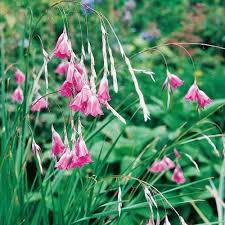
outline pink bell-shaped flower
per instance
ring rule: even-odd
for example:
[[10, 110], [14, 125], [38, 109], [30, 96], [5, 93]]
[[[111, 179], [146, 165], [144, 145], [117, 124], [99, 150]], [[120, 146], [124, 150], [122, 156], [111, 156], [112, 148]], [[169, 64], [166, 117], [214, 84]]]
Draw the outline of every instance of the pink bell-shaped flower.
[[31, 111], [34, 112], [38, 112], [43, 109], [48, 108], [48, 103], [45, 99], [45, 98], [39, 95], [32, 103], [31, 106]]
[[68, 63], [63, 62], [59, 64], [55, 70], [55, 74], [56, 73], [60, 75], [63, 75], [67, 73], [68, 67], [69, 66]]
[[156, 160], [158, 161], [153, 162], [153, 163], [150, 168], [149, 171], [153, 173], [159, 173], [157, 172], [161, 173], [164, 172], [167, 168], [167, 164], [163, 161], [162, 160], [160, 161]]
[[186, 95], [185, 96], [185, 100], [190, 101], [197, 101], [198, 99], [198, 95], [199, 89], [196, 83], [194, 83], [189, 89]]
[[92, 162], [91, 156], [82, 137], [80, 136], [77, 141], [74, 147], [73, 151], [74, 155], [73, 162], [71, 163], [71, 167], [73, 168], [78, 167], [82, 167], [86, 164], [88, 164]]
[[177, 76], [173, 74], [171, 74], [167, 69], [167, 77], [163, 85], [163, 89], [167, 86], [170, 92], [171, 91], [172, 91], [179, 87], [183, 85], [184, 82]]
[[212, 101], [203, 91], [199, 90], [198, 95], [198, 99], [197, 101], [200, 108], [204, 108], [207, 104], [208, 105], [212, 103]]
[[166, 168], [169, 169], [173, 169], [175, 166], [174, 162], [169, 158], [165, 156], [162, 160], [166, 165]]
[[100, 83], [98, 93], [98, 98], [102, 104], [104, 104], [111, 100], [110, 97], [109, 92], [108, 81], [107, 77], [103, 77]]
[[60, 136], [55, 130], [53, 126], [52, 127], [52, 151], [51, 149], [52, 153], [53, 158], [54, 157], [60, 155], [61, 155], [65, 152], [66, 148]]
[[87, 115], [91, 115], [95, 117], [99, 115], [103, 115], [103, 112], [101, 108], [101, 105], [98, 99], [95, 95], [93, 95], [88, 99], [87, 104], [87, 106], [85, 111], [84, 113], [87, 117]]
[[86, 85], [82, 88], [81, 92], [78, 93], [70, 104], [70, 108], [75, 112], [79, 111], [84, 113], [86, 109], [89, 98], [92, 96], [92, 93], [88, 85]]
[[207, 105], [211, 104], [212, 102], [212, 101], [203, 91], [199, 89], [195, 81], [194, 83], [190, 88], [185, 96], [185, 99], [191, 101], [195, 101], [197, 102], [199, 107], [202, 108], [203, 108]]
[[21, 70], [17, 69], [16, 70], [14, 76], [15, 81], [18, 85], [23, 84], [23, 83], [25, 80], [25, 76]]
[[66, 58], [69, 59], [71, 55], [70, 50], [70, 45], [67, 34], [65, 27], [63, 31], [63, 32], [58, 39], [54, 50], [54, 53], [53, 53], [55, 57], [62, 59]]
[[63, 154], [59, 160], [56, 164], [55, 167], [60, 170], [67, 170], [71, 169], [71, 165], [73, 158], [73, 157], [72, 153], [68, 150], [66, 150]]
[[75, 65], [71, 59], [71, 63], [70, 61], [69, 66], [68, 68], [66, 80], [72, 84], [73, 84], [74, 89], [78, 92], [81, 91], [82, 87], [84, 86], [84, 82], [83, 77], [76, 68]]
[[66, 97], [72, 97], [74, 92], [72, 83], [68, 82], [70, 81], [65, 81], [60, 88], [60, 89], [59, 91], [61, 96]]
[[20, 103], [24, 102], [23, 101], [23, 92], [21, 88], [19, 87], [17, 87], [11, 96], [12, 101]]
[[172, 180], [178, 184], [181, 184], [185, 182], [185, 180], [183, 172], [178, 164], [174, 170], [172, 177]]

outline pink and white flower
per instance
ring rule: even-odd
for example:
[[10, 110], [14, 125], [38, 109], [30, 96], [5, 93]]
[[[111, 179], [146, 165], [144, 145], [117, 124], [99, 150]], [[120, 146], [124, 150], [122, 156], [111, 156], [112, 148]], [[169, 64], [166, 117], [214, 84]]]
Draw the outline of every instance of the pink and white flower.
[[172, 177], [172, 180], [178, 184], [181, 184], [185, 182], [185, 178], [182, 170], [180, 166], [178, 164], [174, 170]]
[[68, 150], [66, 150], [63, 154], [59, 160], [56, 164], [55, 167], [60, 170], [67, 170], [71, 169], [71, 165], [73, 158], [73, 154]]
[[165, 156], [162, 160], [166, 165], [166, 169], [173, 169], [175, 166], [174, 162], [169, 158]]
[[198, 99], [197, 101], [200, 108], [203, 108], [207, 105], [211, 104], [213, 102], [203, 91], [199, 90], [198, 95]]
[[88, 99], [86, 108], [84, 113], [87, 117], [87, 115], [93, 115], [91, 116], [95, 117], [99, 115], [103, 115], [103, 111], [102, 110], [101, 105], [97, 97], [98, 96], [96, 96], [93, 94], [92, 94], [89, 99]]
[[72, 168], [78, 167], [82, 167], [86, 164], [88, 164], [92, 162], [91, 156], [82, 137], [80, 136], [77, 141], [74, 147], [73, 152], [74, 156], [71, 165]]
[[63, 75], [67, 73], [68, 69], [68, 65], [69, 67], [68, 63], [64, 62], [63, 62], [59, 64], [55, 70], [55, 74], [56, 73], [60, 75]]
[[81, 91], [81, 90], [85, 83], [84, 81], [84, 77], [79, 72], [76, 68], [74, 62], [73, 64], [73, 60], [71, 60], [69, 64], [68, 70], [67, 73], [66, 81], [70, 82], [73, 86], [74, 88], [77, 92]]
[[69, 107], [75, 112], [79, 111], [83, 113], [85, 113], [87, 106], [88, 100], [91, 98], [92, 94], [92, 93], [88, 85], [84, 85], [81, 91], [81, 92], [78, 93], [70, 104], [70, 106]]
[[53, 53], [55, 57], [62, 59], [66, 58], [69, 59], [71, 55], [70, 48], [70, 43], [68, 39], [67, 33], [65, 27], [63, 31], [63, 32], [58, 39], [54, 50], [54, 53]]
[[19, 87], [18, 86], [11, 96], [12, 101], [20, 103], [24, 102], [23, 101], [23, 92], [21, 88]]
[[202, 108], [203, 108], [207, 105], [211, 104], [212, 102], [212, 101], [203, 91], [199, 89], [195, 81], [194, 83], [190, 88], [185, 96], [185, 99], [189, 101], [195, 101], [197, 102], [199, 107]]
[[59, 91], [61, 96], [66, 97], [72, 97], [75, 92], [73, 89], [73, 84], [70, 82], [66, 80], [62, 85], [63, 86], [61, 86]]
[[174, 162], [169, 158], [165, 156], [162, 160], [157, 160], [154, 162], [153, 163], [150, 168], [149, 170], [154, 173], [159, 173], [157, 172], [161, 173], [167, 170], [174, 168], [175, 166]]
[[172, 91], [183, 85], [184, 81], [180, 79], [177, 75], [171, 74], [167, 69], [167, 77], [163, 84], [163, 90], [167, 85], [167, 88], [170, 90], [168, 91]]
[[198, 101], [198, 95], [199, 89], [196, 83], [194, 81], [194, 85], [193, 83], [192, 85], [189, 89], [186, 95], [185, 96], [185, 100], [190, 101]]
[[25, 80], [25, 76], [21, 70], [17, 69], [16, 70], [14, 76], [15, 81], [18, 85], [23, 84], [23, 83]]
[[106, 104], [107, 102], [111, 100], [110, 97], [109, 92], [108, 81], [107, 77], [103, 77], [100, 83], [98, 93], [98, 98], [102, 104]]
[[61, 155], [65, 152], [66, 148], [60, 136], [55, 130], [53, 126], [52, 127], [52, 150], [51, 150], [53, 158], [54, 157], [60, 155]]
[[160, 173], [164, 172], [167, 168], [167, 164], [163, 161], [162, 160], [158, 160], [154, 162], [153, 163], [150, 168], [149, 171], [153, 173]]
[[32, 103], [31, 106], [31, 111], [34, 112], [38, 112], [43, 109], [48, 108], [48, 103], [45, 99], [45, 98], [39, 95]]

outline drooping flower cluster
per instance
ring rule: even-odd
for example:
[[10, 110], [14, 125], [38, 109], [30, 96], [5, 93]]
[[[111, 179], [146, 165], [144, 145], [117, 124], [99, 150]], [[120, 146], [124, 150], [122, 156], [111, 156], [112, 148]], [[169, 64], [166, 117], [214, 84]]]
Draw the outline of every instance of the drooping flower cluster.
[[53, 159], [58, 157], [59, 159], [56, 164], [55, 167], [60, 170], [68, 170], [73, 169], [79, 167], [79, 168], [84, 166], [84, 165], [92, 162], [91, 156], [82, 137], [82, 135], [80, 134], [73, 146], [72, 152], [71, 150], [70, 152], [69, 146], [63, 143], [63, 142], [60, 136], [55, 130], [52, 126], [52, 155]]
[[[199, 108], [206, 108], [204, 107], [212, 103], [212, 101], [202, 90], [201, 91], [197, 85], [196, 80], [189, 89], [187, 93], [184, 98], [188, 101], [194, 101], [198, 103]], [[184, 81], [183, 81], [177, 76], [173, 74], [171, 74], [167, 69], [167, 77], [163, 84], [163, 90], [166, 86], [167, 87], [169, 92], [171, 92], [179, 87], [183, 85]]]
[[59, 64], [55, 71], [59, 74], [66, 74], [66, 78], [60, 88], [60, 95], [72, 99], [69, 106], [72, 111], [77, 112], [81, 112], [86, 116], [90, 115], [94, 117], [98, 116], [103, 115], [102, 106], [107, 104], [110, 100], [108, 83], [107, 76], [103, 76], [103, 77], [100, 83], [98, 93], [96, 94], [95, 86], [93, 76], [90, 81], [88, 77], [86, 69], [82, 61], [77, 60], [77, 59], [71, 48], [70, 42], [65, 28], [63, 32], [60, 36], [56, 44], [54, 52], [54, 56], [61, 59], [67, 59], [68, 63], [63, 62]]
[[172, 176], [172, 180], [177, 183], [180, 184], [184, 183], [185, 181], [185, 179], [183, 173], [179, 164], [180, 156], [180, 155], [177, 150], [174, 151], [176, 158], [176, 166], [175, 164], [171, 159], [165, 156], [162, 160], [158, 160], [154, 161], [150, 168], [149, 169], [150, 172], [155, 173], [162, 173], [168, 170], [173, 169], [174, 169], [173, 175]]
[[71, 55], [71, 50], [70, 52], [71, 47], [69, 46], [72, 44], [70, 44], [66, 30], [66, 28], [64, 28], [63, 32], [59, 37], [58, 39], [53, 53], [55, 57], [59, 58], [60, 59], [65, 59], [65, 58], [69, 59]]
[[201, 90], [199, 88], [196, 83], [195, 81], [190, 88], [185, 96], [185, 99], [188, 101], [193, 101], [197, 102], [199, 107], [202, 108], [203, 108], [208, 105], [212, 103], [212, 100]]
[[23, 101], [23, 91], [21, 87], [25, 80], [25, 76], [21, 70], [17, 69], [16, 70], [14, 75], [14, 79], [17, 85], [18, 85], [17, 88], [16, 88], [11, 96], [12, 101], [19, 103], [22, 103]]
[[[95, 67], [94, 57], [92, 52], [90, 43], [88, 41], [88, 53], [90, 57], [91, 65], [90, 75], [84, 65], [85, 51], [82, 45], [82, 55], [80, 60], [74, 53], [65, 26], [57, 41], [51, 57], [43, 50], [45, 58], [44, 63], [44, 69], [46, 77], [47, 65], [53, 56], [54, 57], [62, 60], [55, 70], [55, 73], [62, 75], [67, 75], [59, 90], [59, 94], [63, 97], [70, 99], [69, 107], [72, 111], [81, 113], [85, 116], [91, 116], [95, 117], [103, 115], [103, 107], [109, 110], [123, 122], [125, 123], [125, 120], [107, 103], [111, 100], [109, 92], [109, 86], [107, 77], [109, 72], [108, 67], [106, 45], [107, 47], [106, 36], [106, 31], [102, 24], [101, 28], [102, 32], [103, 58], [104, 63], [103, 72], [103, 76], [101, 80], [97, 92], [95, 82], [97, 78]], [[60, 157], [55, 166], [59, 169], [71, 169], [77, 167], [82, 167], [83, 165], [92, 161], [84, 141], [81, 134], [77, 139], [72, 151], [69, 150], [69, 146], [63, 143], [60, 136], [53, 128], [52, 131], [53, 136], [52, 151], [53, 158]], [[164, 157], [162, 160], [154, 162], [150, 170], [153, 172], [161, 172], [175, 168], [173, 176], [173, 180], [179, 184], [185, 181], [180, 178], [183, 175], [179, 165], [176, 166], [168, 157]], [[145, 121], [149, 116], [149, 112], [144, 101], [143, 95], [138, 85], [133, 69], [129, 60], [121, 47], [120, 49], [121, 53], [132, 76], [132, 79], [140, 100], [140, 105], [143, 109]], [[163, 85], [163, 88], [167, 87], [169, 92], [170, 92], [183, 85], [183, 81], [177, 76], [167, 71], [167, 77]], [[35, 99], [32, 103], [31, 108], [31, 112], [39, 111], [48, 107], [47, 98], [41, 96], [37, 90]], [[210, 99], [206, 99], [206, 95], [197, 87], [195, 95], [198, 97], [192, 98], [193, 91], [188, 91], [189, 98], [197, 99], [198, 104], [203, 108], [207, 104], [211, 103]], [[117, 82], [115, 75], [114, 61], [112, 59], [112, 52], [110, 48], [109, 52], [114, 88], [116, 92], [118, 91]], [[48, 89], [47, 79], [45, 76], [46, 84], [46, 93]], [[16, 78], [17, 82], [23, 82], [21, 78]]]
[[149, 170], [154, 173], [160, 172], [161, 173], [167, 170], [172, 169], [176, 166], [175, 165], [173, 161], [169, 158], [165, 156], [162, 160], [156, 160], [152, 165]]

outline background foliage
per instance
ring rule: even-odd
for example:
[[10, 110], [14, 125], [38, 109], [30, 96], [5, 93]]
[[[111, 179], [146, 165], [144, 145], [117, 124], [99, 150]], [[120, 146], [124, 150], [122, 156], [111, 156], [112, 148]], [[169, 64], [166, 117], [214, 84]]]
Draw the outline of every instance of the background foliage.
[[[69, 110], [64, 110], [68, 101], [53, 94], [49, 99], [50, 104], [49, 111], [26, 115], [26, 105], [18, 106], [9, 101], [13, 88], [13, 70], [10, 65], [21, 68], [28, 76], [28, 87], [32, 86], [33, 79], [40, 68], [43, 60], [40, 37], [47, 52], [51, 51], [63, 27], [61, 11], [56, 7], [46, 11], [46, 9], [57, 1], [37, 0], [29, 1], [24, 0], [16, 1], [2, 0], [0, 4], [1, 58], [1, 141], [0, 177], [1, 185], [0, 224], [146, 224], [149, 218], [149, 210], [142, 187], [137, 179], [143, 180], [159, 190], [185, 219], [190, 224], [217, 224], [218, 217], [215, 200], [206, 187], [213, 184], [218, 190], [222, 201], [224, 191], [222, 183], [224, 179], [223, 148], [223, 138], [212, 137], [211, 139], [220, 153], [219, 157], [215, 155], [212, 144], [206, 139], [196, 140], [196, 138], [224, 133], [224, 85], [225, 81], [224, 70], [224, 51], [215, 48], [193, 45], [185, 45], [195, 64], [181, 47], [172, 45], [163, 46], [164, 43], [177, 42], [200, 42], [225, 47], [224, 26], [224, 6], [221, 1], [192, 1], [184, 0], [164, 1], [153, 0], [149, 1], [139, 0], [132, 10], [127, 10], [126, 1], [121, 0], [115, 1], [110, 0], [96, 1], [94, 7], [104, 13], [110, 20], [128, 55], [132, 56], [144, 49], [161, 44], [159, 51], [150, 51], [132, 58], [133, 67], [154, 71], [155, 84], [147, 75], [138, 74], [138, 79], [151, 113], [151, 120], [144, 123], [132, 82], [126, 67], [122, 64], [114, 37], [109, 38], [115, 54], [115, 60], [118, 67], [119, 93], [115, 94], [110, 90], [113, 105], [127, 120], [126, 127], [105, 111], [105, 117], [95, 120], [82, 118], [85, 131], [85, 138], [94, 160], [93, 164], [86, 166], [82, 169], [68, 172], [54, 170], [54, 162], [50, 159], [51, 137], [51, 124], [63, 134], [63, 126], [69, 115]], [[64, 8], [69, 23], [69, 32], [75, 52], [79, 55], [82, 41], [90, 40], [96, 60], [96, 67], [100, 75], [102, 65], [101, 52], [101, 36], [99, 22], [95, 15], [88, 13], [88, 36], [86, 30], [86, 17], [79, 5], [66, 3], [59, 6]], [[151, 174], [147, 169], [157, 157], [167, 154], [174, 160], [173, 151], [174, 147], [183, 155], [181, 164], [186, 178], [186, 184], [178, 186], [171, 181], [171, 172], [159, 175]], [[182, 99], [193, 80], [195, 76], [200, 86], [215, 102], [200, 113], [196, 109], [196, 105], [187, 103]], [[173, 93], [170, 108], [167, 110], [167, 93], [161, 90], [166, 73], [166, 66], [161, 53], [165, 56], [169, 70], [185, 80], [185, 85]], [[31, 125], [36, 142], [41, 145], [43, 165], [45, 170], [44, 177], [40, 174], [30, 147], [32, 136], [29, 129]], [[155, 195], [161, 219], [167, 213], [172, 225], [179, 224], [179, 219], [174, 214], [169, 205], [162, 201], [161, 195]], [[54, 74], [54, 69], [59, 62], [56, 58], [49, 66], [49, 75], [50, 91], [56, 91], [64, 79]], [[117, 209], [117, 192], [120, 185], [122, 189], [123, 209], [119, 218]], [[34, 32], [29, 53], [26, 46], [32, 30]], [[200, 173], [185, 154], [189, 154], [198, 165]], [[43, 16], [40, 22], [36, 24], [40, 16]], [[41, 83], [44, 87], [44, 78]]]

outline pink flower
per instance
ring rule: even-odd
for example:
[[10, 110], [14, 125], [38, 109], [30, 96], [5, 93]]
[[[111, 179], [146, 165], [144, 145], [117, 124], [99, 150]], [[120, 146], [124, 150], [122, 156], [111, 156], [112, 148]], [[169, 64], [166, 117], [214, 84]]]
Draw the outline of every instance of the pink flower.
[[168, 73], [170, 74], [168, 76], [170, 84], [172, 88], [173, 89], [177, 89], [175, 88], [179, 87], [183, 85], [183, 81], [177, 76], [173, 74]]
[[173, 161], [169, 158], [165, 156], [162, 161], [165, 163], [167, 169], [171, 169], [175, 167], [175, 165]]
[[92, 162], [91, 156], [82, 137], [80, 136], [77, 141], [74, 147], [73, 152], [74, 156], [71, 165], [72, 168], [78, 167], [82, 167], [86, 164], [88, 164]]
[[203, 108], [207, 105], [211, 104], [212, 102], [212, 101], [203, 91], [199, 90], [198, 95], [198, 101], [197, 99], [199, 107], [202, 108]]
[[153, 163], [149, 170], [153, 173], [157, 173], [160, 172], [160, 173], [164, 172], [167, 168], [167, 165], [164, 161], [160, 160], [162, 161], [157, 161], [153, 162]]
[[23, 99], [23, 92], [21, 88], [19, 87], [18, 86], [11, 96], [11, 99], [15, 102], [22, 103]]
[[69, 66], [68, 63], [63, 62], [59, 64], [55, 70], [55, 74], [56, 73], [60, 75], [63, 75], [67, 73], [68, 67]]
[[202, 108], [203, 108], [207, 105], [211, 104], [212, 102], [212, 101], [203, 91], [199, 89], [196, 83], [194, 83], [190, 88], [185, 96], [185, 99], [191, 101], [195, 101], [197, 102], [199, 107]]
[[76, 68], [75, 65], [71, 59], [71, 63], [70, 61], [69, 66], [68, 68], [66, 80], [72, 84], [77, 92], [81, 91], [82, 87], [84, 86], [84, 82], [83, 77]]
[[149, 170], [154, 173], [161, 172], [163, 172], [170, 169], [174, 168], [175, 166], [174, 162], [169, 158], [165, 156], [162, 160], [157, 160], [154, 162], [153, 163]]
[[73, 86], [72, 83], [68, 82], [70, 81], [65, 81], [60, 88], [60, 89], [59, 91], [61, 96], [66, 97], [72, 97], [74, 92], [73, 90]]
[[66, 150], [63, 154], [59, 160], [56, 164], [55, 167], [61, 170], [66, 170], [64, 169], [68, 170], [71, 169], [71, 165], [73, 158], [73, 154], [68, 150]]
[[172, 180], [178, 184], [181, 184], [185, 182], [185, 180], [183, 172], [178, 164], [174, 170], [172, 177]]
[[78, 93], [70, 104], [70, 108], [75, 112], [79, 111], [84, 113], [86, 109], [88, 101], [88, 100], [92, 95], [92, 93], [88, 85], [84, 85], [81, 91], [81, 92]]
[[108, 82], [107, 77], [103, 77], [100, 83], [98, 93], [98, 98], [102, 104], [104, 104], [111, 100], [110, 97], [109, 93]]
[[55, 156], [63, 154], [65, 152], [66, 148], [60, 136], [55, 130], [53, 126], [52, 127], [52, 156], [55, 157]]
[[194, 83], [190, 88], [185, 96], [185, 100], [192, 101], [197, 101], [198, 99], [198, 93], [199, 89], [196, 83]]
[[63, 32], [58, 39], [54, 50], [54, 53], [53, 53], [55, 57], [62, 59], [67, 58], [69, 59], [71, 55], [70, 50], [70, 45], [67, 34], [65, 27], [63, 31]]
[[167, 77], [163, 85], [163, 89], [167, 86], [169, 90], [170, 91], [171, 91], [183, 85], [183, 80], [182, 80], [177, 76], [173, 74], [171, 74], [167, 69]]
[[34, 154], [38, 154], [39, 153], [41, 149], [39, 145], [38, 146], [34, 139], [33, 138], [32, 145], [32, 150]]
[[36, 99], [32, 102], [31, 109], [32, 112], [36, 112], [46, 108], [48, 108], [48, 103], [45, 99], [45, 98], [39, 95]]
[[21, 70], [17, 69], [15, 72], [14, 77], [15, 80], [18, 85], [22, 84], [25, 80], [25, 76]]
[[85, 74], [85, 70], [86, 70], [84, 66], [80, 63], [75, 64], [75, 67], [81, 75], [84, 75]]
[[98, 99], [95, 95], [92, 95], [88, 100], [86, 109], [84, 113], [87, 117], [87, 115], [91, 115], [95, 117], [98, 115], [103, 115], [103, 114], [100, 103]]

